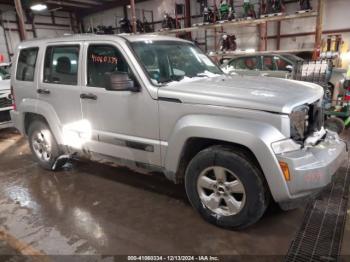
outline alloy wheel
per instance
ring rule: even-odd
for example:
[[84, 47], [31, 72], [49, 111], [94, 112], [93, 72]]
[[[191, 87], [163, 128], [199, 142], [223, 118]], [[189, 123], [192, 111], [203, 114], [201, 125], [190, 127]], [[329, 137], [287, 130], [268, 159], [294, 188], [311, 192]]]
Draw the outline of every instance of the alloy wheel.
[[203, 204], [204, 205], [213, 212], [219, 215], [228, 216], [236, 215], [241, 211], [244, 206], [246, 199], [246, 195], [244, 187], [242, 183], [236, 175], [231, 171], [223, 167], [219, 166], [211, 166], [202, 171], [198, 177], [197, 184], [197, 190], [200, 198]]

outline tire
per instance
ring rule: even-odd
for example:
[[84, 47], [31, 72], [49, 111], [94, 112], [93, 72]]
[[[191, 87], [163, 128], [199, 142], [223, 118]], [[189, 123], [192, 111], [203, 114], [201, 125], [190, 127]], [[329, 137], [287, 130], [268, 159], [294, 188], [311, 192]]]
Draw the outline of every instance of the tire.
[[[200, 214], [205, 220], [217, 226], [232, 229], [243, 229], [257, 222], [263, 215], [269, 204], [270, 195], [263, 175], [259, 169], [248, 156], [239, 151], [223, 146], [213, 146], [198, 153], [190, 162], [187, 168], [185, 176], [185, 185], [187, 194], [191, 204]], [[216, 171], [221, 169], [218, 173], [224, 173], [226, 178], [224, 184], [226, 189], [220, 190], [221, 186], [217, 179]], [[208, 189], [202, 186], [203, 181], [209, 181], [205, 179], [216, 180], [216, 189]], [[229, 187], [232, 189], [227, 189], [228, 183], [235, 184], [235, 187]], [[228, 191], [234, 189], [232, 188], [236, 188], [235, 194]], [[210, 197], [216, 199], [209, 202]], [[209, 188], [213, 186], [211, 180]], [[229, 205], [229, 203], [235, 203], [235, 205]], [[229, 206], [235, 206], [235, 208], [229, 208]], [[209, 170], [214, 167], [215, 170]], [[208, 175], [204, 175], [206, 171]], [[233, 201], [233, 197], [237, 202]]]
[[341, 134], [345, 129], [345, 124], [343, 120], [337, 117], [329, 117], [325, 122], [325, 128], [338, 133], [339, 134]]
[[[38, 162], [41, 167], [47, 170], [53, 170], [54, 165], [58, 157], [62, 155], [62, 153], [47, 123], [41, 120], [35, 120], [29, 125], [28, 135], [29, 143], [31, 151], [35, 158]], [[58, 165], [54, 169], [62, 167], [65, 163], [65, 161], [59, 161]]]

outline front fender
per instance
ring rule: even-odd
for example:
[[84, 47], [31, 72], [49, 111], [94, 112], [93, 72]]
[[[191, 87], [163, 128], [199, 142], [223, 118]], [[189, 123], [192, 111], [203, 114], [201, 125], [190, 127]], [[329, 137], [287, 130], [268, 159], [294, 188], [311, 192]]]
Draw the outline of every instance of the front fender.
[[258, 161], [261, 167], [269, 186], [271, 192], [275, 200], [285, 199], [289, 194], [287, 185], [284, 179], [277, 159], [271, 147], [272, 143], [285, 138], [278, 129], [265, 123], [243, 119], [230, 117], [207, 115], [189, 115], [180, 119], [175, 126], [168, 140], [168, 145], [164, 161], [164, 165], [165, 169], [175, 174], [179, 165], [181, 154], [187, 140], [191, 138], [202, 138], [213, 139], [242, 145], [250, 149]]
[[[62, 133], [62, 129], [60, 123], [60, 121], [54, 109], [50, 104], [46, 102], [41, 100], [31, 99], [23, 99], [19, 105], [17, 110], [23, 114], [28, 113], [32, 113], [40, 115], [45, 118], [48, 123], [51, 130], [58, 144], [62, 145], [63, 144]], [[23, 121], [24, 121], [24, 117], [23, 116]]]

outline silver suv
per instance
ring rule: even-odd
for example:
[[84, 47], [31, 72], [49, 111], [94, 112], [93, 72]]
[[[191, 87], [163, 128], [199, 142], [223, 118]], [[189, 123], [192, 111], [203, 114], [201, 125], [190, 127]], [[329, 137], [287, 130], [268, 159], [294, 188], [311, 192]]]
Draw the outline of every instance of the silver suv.
[[112, 160], [119, 163], [163, 172], [167, 178], [177, 183], [184, 182], [189, 199], [194, 208], [208, 221], [219, 226], [237, 229], [246, 227], [258, 221], [264, 213], [270, 201], [278, 202], [284, 210], [290, 208], [314, 194], [331, 182], [332, 176], [340, 166], [346, 154], [346, 146], [335, 133], [324, 130], [321, 106], [323, 93], [322, 88], [314, 84], [270, 78], [225, 75], [210, 59], [191, 43], [177, 38], [144, 35], [128, 36], [76, 35], [62, 38], [28, 41], [20, 44], [15, 55], [12, 77], [13, 95], [16, 107], [10, 114], [19, 131], [28, 137], [31, 150], [41, 166], [46, 169], [55, 170], [62, 166], [71, 155], [86, 156], [93, 160]]

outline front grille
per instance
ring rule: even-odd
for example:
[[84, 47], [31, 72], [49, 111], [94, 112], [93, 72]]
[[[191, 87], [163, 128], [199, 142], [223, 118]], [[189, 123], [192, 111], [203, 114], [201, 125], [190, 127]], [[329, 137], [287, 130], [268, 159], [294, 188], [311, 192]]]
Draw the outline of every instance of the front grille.
[[10, 110], [5, 110], [7, 111], [0, 111], [0, 123], [5, 122], [11, 121]]
[[3, 108], [12, 106], [12, 100], [8, 98], [4, 97], [0, 98], [0, 108]]
[[320, 101], [316, 101], [316, 102], [310, 105], [309, 108], [309, 123], [308, 127], [306, 131], [306, 137], [316, 131], [318, 131], [322, 128], [324, 124], [324, 120], [323, 109], [321, 106]]
[[324, 120], [323, 109], [321, 106], [320, 100], [319, 100], [309, 105], [304, 105], [297, 108], [293, 112], [290, 116], [291, 124], [291, 135], [292, 139], [299, 143], [301, 143], [310, 135], [315, 132], [320, 130], [324, 124]]

